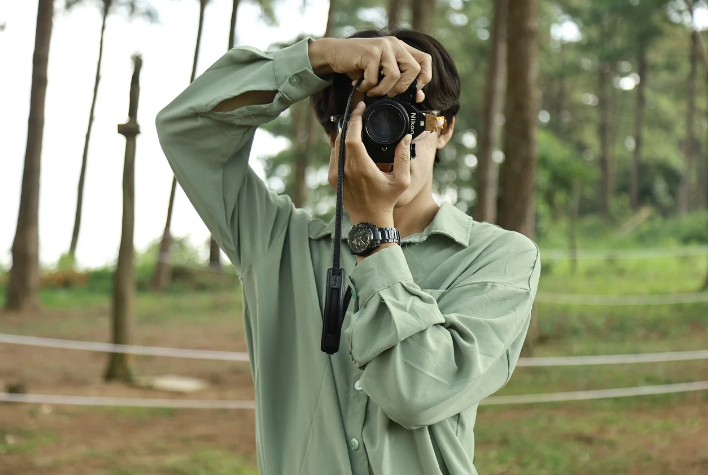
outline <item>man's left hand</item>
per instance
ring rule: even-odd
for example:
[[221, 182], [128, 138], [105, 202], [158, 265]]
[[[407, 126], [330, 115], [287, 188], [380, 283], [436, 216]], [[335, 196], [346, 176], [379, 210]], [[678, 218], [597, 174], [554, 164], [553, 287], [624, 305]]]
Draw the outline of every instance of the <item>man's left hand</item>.
[[[347, 129], [347, 136], [345, 140], [345, 158], [343, 196], [343, 204], [348, 213], [353, 224], [368, 222], [379, 227], [393, 227], [393, 209], [398, 200], [410, 184], [410, 142], [412, 138], [411, 134], [406, 135], [396, 147], [393, 168], [391, 172], [391, 164], [375, 163], [368, 154], [362, 140], [362, 116], [365, 106], [362, 100], [352, 112]], [[336, 139], [329, 166], [328, 180], [336, 191], [339, 153], [341, 134]]]

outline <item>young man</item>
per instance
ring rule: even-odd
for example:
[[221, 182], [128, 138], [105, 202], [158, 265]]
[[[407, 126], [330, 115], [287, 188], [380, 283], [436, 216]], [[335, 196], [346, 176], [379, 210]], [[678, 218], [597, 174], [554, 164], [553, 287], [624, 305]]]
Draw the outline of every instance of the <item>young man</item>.
[[[436, 154], [451, 138], [459, 105], [459, 80], [454, 63], [442, 45], [430, 36], [409, 30], [360, 32], [357, 38], [304, 40], [279, 51], [265, 52], [246, 46], [230, 50], [157, 115], [156, 124], [161, 144], [181, 186], [242, 278], [245, 332], [256, 395], [256, 436], [259, 471], [263, 475], [468, 475], [477, 473], [473, 464], [474, 440], [473, 431], [478, 403], [504, 386], [513, 372], [527, 331], [540, 273], [539, 251], [525, 236], [474, 220], [448, 202], [438, 206], [432, 198], [431, 183]], [[346, 243], [334, 243], [334, 219], [327, 224], [294, 207], [289, 197], [271, 192], [247, 165], [256, 127], [273, 119], [292, 104], [309, 97], [333, 147], [330, 166], [330, 184], [336, 185], [338, 127], [328, 117], [343, 114], [352, 79], [366, 77], [355, 94], [353, 108], [365, 95], [401, 94], [416, 78], [424, 88], [416, 93], [421, 109], [436, 110], [447, 120], [445, 128], [415, 138], [417, 157], [411, 161], [407, 138], [397, 145], [394, 169], [373, 163], [361, 140], [361, 107], [353, 112], [345, 142], [346, 152], [342, 238], [346, 242], [352, 225], [365, 222], [398, 230], [401, 240], [367, 248], [354, 256]], [[340, 351], [330, 356], [320, 350], [327, 269], [331, 267], [334, 245], [342, 246], [341, 258], [353, 296], [343, 323]], [[380, 67], [386, 77], [377, 85]]]

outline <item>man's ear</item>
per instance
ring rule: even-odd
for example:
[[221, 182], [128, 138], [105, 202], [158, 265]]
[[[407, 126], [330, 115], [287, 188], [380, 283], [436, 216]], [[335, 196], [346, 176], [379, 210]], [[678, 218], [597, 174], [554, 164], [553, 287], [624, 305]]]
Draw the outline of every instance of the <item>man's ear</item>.
[[438, 136], [437, 140], [436, 149], [442, 149], [446, 145], [451, 138], [454, 130], [455, 120], [456, 116], [453, 116], [451, 120], [442, 131]]

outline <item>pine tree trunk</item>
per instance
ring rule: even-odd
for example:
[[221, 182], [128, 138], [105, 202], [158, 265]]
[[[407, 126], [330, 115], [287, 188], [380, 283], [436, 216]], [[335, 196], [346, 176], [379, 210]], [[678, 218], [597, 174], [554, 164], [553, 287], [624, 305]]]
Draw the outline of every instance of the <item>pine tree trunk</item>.
[[[140, 90], [139, 83], [139, 77], [142, 65], [142, 60], [139, 56], [134, 59], [135, 67], [131, 81], [129, 111], [129, 119], [127, 123], [118, 125], [118, 132], [126, 137], [126, 145], [123, 178], [123, 207], [121, 240], [116, 271], [114, 277], [114, 283], [112, 309], [112, 340], [114, 344], [131, 344], [131, 328], [135, 312], [134, 308], [135, 294], [134, 249], [134, 188], [136, 137], [140, 132], [137, 116]], [[131, 359], [129, 354], [119, 353], [112, 353], [105, 376], [105, 380], [119, 380], [128, 381], [132, 379]]]
[[435, 4], [435, 0], [411, 0], [412, 18], [412, 29], [421, 32], [430, 33], [434, 16]]
[[[168, 207], [166, 223], [161, 242], [156, 266], [152, 281], [152, 290], [160, 292], [167, 288], [171, 279], [171, 232], [171, 223], [177, 184], [176, 179], [173, 175], [171, 190]], [[193, 65], [190, 80], [190, 84], [195, 80], [203, 28], [205, 8], [209, 0], [200, 0], [200, 8], [198, 29], [193, 61]]]
[[47, 69], [53, 22], [54, 0], [39, 0], [38, 5], [33, 62], [31, 92], [26, 148], [20, 201], [15, 238], [13, 242], [12, 253], [13, 264], [10, 272], [5, 304], [7, 310], [31, 310], [39, 307], [39, 293], [40, 281], [38, 247], [39, 238], [38, 219], [41, 159], [43, 139], [45, 99], [48, 80]]
[[403, 5], [403, 0], [389, 0], [387, 7], [387, 15], [388, 19], [387, 28], [388, 30], [392, 30], [399, 26], [400, 21], [401, 17], [401, 12]]
[[76, 211], [75, 216], [75, 222], [69, 251], [70, 261], [73, 264], [75, 254], [80, 230], [84, 188], [88, 151], [94, 116], [96, 102], [100, 79], [100, 73], [103, 55], [104, 37], [105, 33], [106, 21], [111, 8], [112, 0], [104, 0], [101, 30], [100, 35], [99, 52], [97, 64], [93, 94], [83, 152], [82, 159], [82, 163], [78, 187]]
[[501, 127], [497, 122], [497, 116], [503, 112], [504, 100], [506, 85], [506, 67], [507, 45], [506, 46], [508, 0], [497, 0], [494, 4], [494, 21], [492, 26], [490, 47], [483, 101], [483, 126], [479, 141], [479, 152], [476, 179], [478, 194], [478, 199], [475, 208], [475, 220], [494, 223], [496, 219], [496, 209], [498, 185], [498, 164], [492, 160], [494, 150], [498, 145]]
[[687, 83], [687, 104], [686, 127], [686, 135], [683, 152], [683, 171], [679, 197], [679, 213], [684, 214], [689, 210], [689, 199], [691, 192], [691, 180], [693, 163], [692, 156], [695, 133], [695, 94], [697, 66], [697, 38], [698, 32], [692, 29], [691, 36], [691, 45], [689, 57], [690, 71]]
[[332, 37], [333, 35], [335, 24], [336, 0], [330, 0], [328, 13], [327, 22], [325, 30], [324, 37]]
[[[235, 34], [236, 30], [237, 13], [239, 5], [240, 0], [233, 0], [232, 13], [230, 22], [229, 45], [229, 50], [235, 46], [236, 40]], [[205, 0], [201, 0], [202, 4], [202, 9], [206, 2]]]
[[[522, 233], [533, 239], [535, 235], [535, 183], [537, 160], [537, 149], [536, 138], [539, 103], [538, 78], [538, 0], [509, 0], [507, 31], [507, 85], [506, 102], [505, 161], [501, 170], [501, 193], [498, 222], [501, 227]], [[530, 325], [522, 352], [527, 355], [531, 354], [539, 339], [539, 326], [534, 307]]]
[[610, 197], [613, 186], [612, 166], [610, 154], [610, 132], [609, 128], [610, 112], [610, 104], [608, 90], [611, 80], [611, 68], [607, 63], [601, 63], [598, 69], [598, 104], [599, 122], [598, 129], [600, 145], [600, 162], [601, 172], [600, 195], [600, 212], [606, 216], [609, 212]]
[[640, 80], [637, 90], [637, 98], [635, 112], [635, 129], [634, 133], [635, 147], [633, 157], [633, 163], [630, 186], [630, 202], [632, 210], [635, 211], [639, 208], [639, 186], [641, 157], [643, 146], [643, 123], [645, 104], [645, 99], [648, 67], [648, 63], [645, 48], [641, 48], [638, 57], [638, 72]]

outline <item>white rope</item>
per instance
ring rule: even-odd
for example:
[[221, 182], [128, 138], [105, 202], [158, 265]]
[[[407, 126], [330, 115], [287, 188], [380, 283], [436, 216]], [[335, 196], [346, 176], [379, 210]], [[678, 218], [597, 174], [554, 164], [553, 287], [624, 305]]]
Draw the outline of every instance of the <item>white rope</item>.
[[175, 357], [184, 358], [248, 362], [249, 358], [247, 353], [207, 350], [201, 350], [143, 346], [69, 340], [28, 336], [0, 334], [0, 343], [4, 343], [56, 348], [116, 353], [125, 353], [145, 355]]
[[[193, 400], [142, 398], [101, 397], [0, 393], [0, 402], [32, 403], [70, 405], [104, 406], [151, 407], [206, 409], [255, 409], [255, 401], [223, 400]], [[663, 394], [704, 390], [708, 390], [708, 380], [695, 382], [624, 388], [524, 395], [492, 396], [482, 401], [479, 405], [519, 404], [545, 402], [559, 402], [634, 396]]]
[[[5, 334], [0, 333], [0, 343], [65, 349], [160, 356], [229, 361], [237, 361], [248, 362], [249, 358], [247, 353], [206, 350], [200, 350], [128, 345], [59, 339], [29, 336]], [[698, 360], [699, 359], [708, 359], [708, 350], [610, 355], [585, 356], [545, 357], [520, 357], [516, 366], [559, 366], [615, 364]]]
[[536, 302], [558, 304], [588, 305], [609, 306], [655, 305], [695, 303], [708, 302], [708, 292], [701, 292], [697, 293], [677, 294], [641, 295], [594, 295], [572, 294], [550, 293], [538, 293], [536, 297]]
[[626, 259], [658, 258], [663, 257], [694, 256], [708, 254], [708, 246], [688, 246], [684, 247], [658, 248], [636, 249], [593, 250], [578, 251], [574, 258], [569, 250], [552, 249], [544, 250], [542, 249], [540, 253], [542, 259], [546, 259], [561, 260], [565, 259], [572, 260], [587, 260]]
[[609, 398], [661, 394], [692, 391], [708, 390], [708, 381], [700, 381], [696, 382], [623, 388], [581, 391], [523, 395], [493, 396], [488, 398], [479, 404], [483, 405], [518, 404], [528, 403], [572, 401]]
[[599, 365], [633, 363], [664, 362], [673, 361], [683, 361], [704, 359], [708, 359], [708, 350], [699, 350], [697, 351], [667, 352], [659, 353], [629, 354], [588, 356], [556, 357], [523, 357], [518, 360], [517, 366], [538, 367], [588, 365]]
[[0, 393], [0, 401], [7, 402], [30, 403], [70, 405], [103, 406], [145, 407], [164, 408], [220, 409], [255, 409], [255, 402], [248, 400], [244, 401], [234, 400], [200, 400], [141, 398], [106, 397], [27, 394]]

